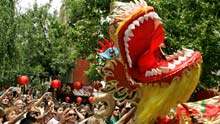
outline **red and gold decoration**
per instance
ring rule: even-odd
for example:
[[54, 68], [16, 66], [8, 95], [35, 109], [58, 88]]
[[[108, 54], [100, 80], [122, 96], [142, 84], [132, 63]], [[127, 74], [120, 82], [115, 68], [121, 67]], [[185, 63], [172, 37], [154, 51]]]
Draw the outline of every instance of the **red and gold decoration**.
[[83, 85], [82, 84], [81, 82], [77, 81], [72, 84], [72, 85], [74, 89], [79, 90], [81, 89]]
[[[143, 0], [134, 0], [136, 1], [127, 3], [123, 2], [113, 2], [111, 5], [111, 9], [109, 33], [111, 40], [108, 41], [104, 40], [105, 44], [99, 42], [101, 49], [97, 50], [97, 54], [106, 60], [105, 66], [103, 67], [104, 77], [106, 83], [104, 88], [100, 88], [102, 92], [110, 93], [115, 100], [129, 100], [133, 102], [135, 101], [137, 106], [136, 115], [136, 124], [148, 124], [157, 122], [157, 119], [164, 116], [169, 113], [170, 109], [176, 107], [178, 102], [182, 103], [187, 101], [196, 87], [200, 77], [201, 71], [201, 63], [203, 62], [201, 54], [197, 51], [184, 48], [170, 55], [165, 53], [162, 48], [165, 48], [165, 38], [161, 19], [153, 7], [147, 5], [147, 3]], [[115, 49], [110, 48], [112, 52], [108, 52], [108, 46], [110, 47], [115, 46]], [[120, 56], [116, 56], [117, 48], [120, 52]], [[113, 110], [115, 106], [108, 106]], [[103, 101], [108, 102], [107, 98]]]
[[77, 97], [76, 100], [77, 103], [80, 103], [84, 100], [80, 97]]
[[18, 82], [22, 85], [26, 85], [29, 81], [29, 80], [28, 76], [21, 76], [18, 78]]

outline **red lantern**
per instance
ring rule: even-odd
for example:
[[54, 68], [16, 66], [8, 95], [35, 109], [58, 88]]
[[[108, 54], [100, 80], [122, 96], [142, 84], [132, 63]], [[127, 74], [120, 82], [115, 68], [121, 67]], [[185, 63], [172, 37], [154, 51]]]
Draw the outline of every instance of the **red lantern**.
[[29, 78], [26, 76], [21, 76], [18, 78], [18, 82], [22, 85], [26, 85], [29, 81]]
[[91, 104], [94, 100], [94, 97], [90, 96], [88, 99], [88, 100]]
[[81, 97], [77, 97], [76, 99], [77, 103], [81, 103], [83, 99]]
[[66, 98], [65, 96], [65, 101], [68, 102], [70, 101], [70, 97], [68, 95]]
[[55, 88], [56, 89], [60, 87], [61, 85], [61, 81], [59, 80], [52, 80], [51, 84], [52, 88]]
[[95, 82], [93, 85], [93, 87], [97, 90], [99, 90], [102, 86], [102, 84], [98, 82]]
[[73, 84], [73, 88], [79, 90], [82, 88], [82, 83], [77, 81], [78, 82], [74, 82]]

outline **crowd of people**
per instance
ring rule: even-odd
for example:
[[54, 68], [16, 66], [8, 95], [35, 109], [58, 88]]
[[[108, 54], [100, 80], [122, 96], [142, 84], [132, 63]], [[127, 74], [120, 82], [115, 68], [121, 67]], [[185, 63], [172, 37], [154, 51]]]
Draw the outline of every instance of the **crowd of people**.
[[2, 92], [0, 99], [0, 124], [134, 124], [134, 114], [135, 108], [132, 104], [127, 101], [116, 102], [116, 105], [113, 110], [109, 117], [99, 118], [96, 116], [94, 116], [96, 112], [105, 111], [107, 105], [103, 102], [98, 102], [97, 104], [93, 104], [89, 103], [83, 104], [72, 102], [70, 103], [63, 101], [56, 100], [50, 92], [46, 92], [40, 96], [33, 96], [31, 93], [27, 94], [22, 93], [21, 88], [17, 87], [10, 87]]

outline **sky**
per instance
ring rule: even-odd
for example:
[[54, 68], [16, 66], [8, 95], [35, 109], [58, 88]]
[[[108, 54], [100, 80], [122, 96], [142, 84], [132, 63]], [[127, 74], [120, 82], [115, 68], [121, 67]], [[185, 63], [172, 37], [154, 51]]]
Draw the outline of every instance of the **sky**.
[[[49, 0], [23, 0], [18, 0], [17, 8], [21, 10], [21, 12], [25, 12], [27, 9], [32, 8], [32, 7], [35, 2], [36, 1], [37, 1], [37, 2], [39, 6], [46, 5], [44, 4], [49, 3]], [[59, 12], [61, 5], [61, 0], [52, 0], [51, 6], [52, 5], [49, 11], [51, 13], [53, 13], [54, 10], [57, 10]]]

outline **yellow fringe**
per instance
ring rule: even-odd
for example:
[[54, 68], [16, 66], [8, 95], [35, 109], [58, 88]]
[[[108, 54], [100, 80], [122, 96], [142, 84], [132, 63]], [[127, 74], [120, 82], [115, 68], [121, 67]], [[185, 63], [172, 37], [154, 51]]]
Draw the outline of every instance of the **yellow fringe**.
[[147, 85], [143, 86], [140, 90], [140, 95], [139, 93], [141, 100], [137, 107], [136, 118], [136, 124], [152, 124], [154, 120], [155, 121], [158, 116], [163, 116], [171, 109], [169, 108], [175, 107], [180, 101], [180, 103], [185, 102], [188, 100], [195, 89], [199, 80], [201, 71], [201, 64], [198, 63], [196, 67], [192, 68], [191, 68], [189, 72], [186, 68], [181, 77], [177, 78], [173, 80], [170, 84], [162, 85], [163, 86], [156, 85], [158, 86]]

